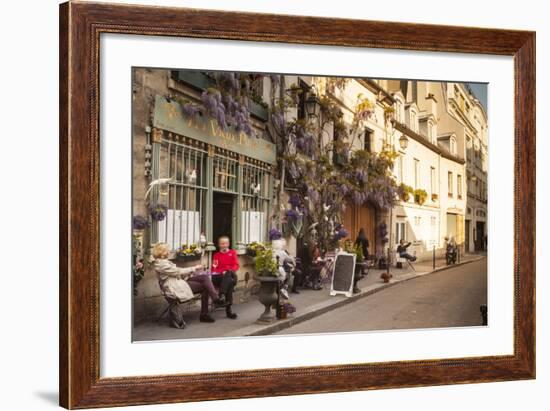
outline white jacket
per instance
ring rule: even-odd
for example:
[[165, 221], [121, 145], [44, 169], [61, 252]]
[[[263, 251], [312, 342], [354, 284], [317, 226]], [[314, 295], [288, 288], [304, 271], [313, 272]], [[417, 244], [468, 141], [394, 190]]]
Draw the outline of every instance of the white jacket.
[[172, 299], [176, 299], [182, 302], [189, 300], [193, 298], [193, 293], [190, 287], [184, 278], [188, 277], [196, 269], [193, 267], [179, 268], [172, 262], [167, 259], [155, 259], [153, 262], [153, 267], [155, 270], [159, 279], [159, 285], [164, 296]]

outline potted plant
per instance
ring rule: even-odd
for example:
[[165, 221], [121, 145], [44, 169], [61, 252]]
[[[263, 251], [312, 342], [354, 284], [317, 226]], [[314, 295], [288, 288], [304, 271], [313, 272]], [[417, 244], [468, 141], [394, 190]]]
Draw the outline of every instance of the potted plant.
[[135, 217], [134, 215], [132, 222], [133, 230], [138, 231], [142, 231], [149, 227], [150, 225], [148, 218], [140, 215], [136, 215]]
[[263, 251], [266, 250], [266, 246], [260, 242], [254, 241], [249, 244], [246, 249], [246, 254], [252, 257], [256, 257], [256, 256], [259, 251]]
[[397, 190], [399, 198], [404, 202], [408, 202], [410, 198], [411, 194], [413, 194], [414, 191], [412, 187], [407, 185], [407, 184], [402, 183], [398, 186]]
[[181, 245], [180, 248], [176, 251], [176, 255], [178, 259], [185, 261], [194, 261], [200, 259], [202, 253], [202, 249], [196, 244], [194, 243], [189, 245], [185, 244]]
[[426, 191], [422, 189], [418, 189], [414, 190], [414, 195], [415, 203], [422, 205], [424, 204], [426, 200], [428, 195]]
[[288, 315], [293, 313], [296, 312], [296, 308], [290, 301], [287, 301], [280, 303], [277, 308], [276, 318], [280, 319], [286, 319]]
[[166, 216], [167, 212], [167, 206], [159, 203], [160, 204], [153, 205], [149, 207], [149, 212], [151, 216], [152, 220], [159, 222], [164, 220]]
[[256, 278], [260, 283], [260, 288], [258, 297], [261, 304], [263, 304], [265, 308], [263, 312], [258, 319], [258, 322], [264, 323], [273, 321], [273, 317], [271, 313], [271, 308], [278, 300], [277, 289], [278, 281], [278, 265], [273, 256], [271, 248], [257, 251], [255, 260]]
[[389, 283], [391, 278], [394, 276], [390, 273], [387, 273], [385, 270], [381, 275], [380, 277], [383, 281], [385, 283]]

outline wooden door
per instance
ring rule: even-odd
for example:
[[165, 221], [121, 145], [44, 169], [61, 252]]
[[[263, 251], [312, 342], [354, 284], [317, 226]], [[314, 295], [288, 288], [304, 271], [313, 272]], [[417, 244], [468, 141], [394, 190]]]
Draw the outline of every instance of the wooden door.
[[357, 236], [360, 229], [364, 228], [370, 244], [370, 252], [373, 252], [376, 241], [376, 211], [374, 207], [367, 205], [357, 206], [353, 204], [348, 204], [342, 218], [342, 223], [346, 229], [350, 234], [350, 238], [355, 239]]
[[357, 221], [355, 233], [356, 236], [361, 228], [365, 229], [367, 238], [370, 244], [369, 251], [370, 254], [374, 253], [376, 241], [376, 211], [374, 207], [368, 205], [364, 205], [358, 208], [357, 213]]

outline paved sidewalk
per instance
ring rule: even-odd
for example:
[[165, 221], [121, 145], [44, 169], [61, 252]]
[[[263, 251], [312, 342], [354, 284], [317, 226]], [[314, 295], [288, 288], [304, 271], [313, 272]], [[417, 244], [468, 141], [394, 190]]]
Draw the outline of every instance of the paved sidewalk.
[[[389, 283], [384, 283], [380, 276], [386, 270], [371, 269], [367, 277], [361, 280], [358, 285], [362, 291], [348, 298], [342, 295], [329, 296], [330, 286], [318, 291], [306, 289], [300, 290], [300, 294], [291, 294], [291, 301], [296, 307], [297, 311], [287, 319], [275, 321], [270, 324], [256, 324], [257, 319], [264, 309], [254, 295], [248, 302], [235, 305], [234, 310], [239, 316], [236, 320], [226, 319], [224, 310], [218, 310], [213, 315], [216, 320], [213, 324], [199, 323], [198, 318], [198, 311], [190, 311], [185, 316], [187, 328], [181, 330], [168, 327], [166, 318], [162, 322], [152, 321], [139, 324], [134, 328], [133, 341], [171, 340], [187, 339], [191, 338], [234, 337], [260, 335], [268, 335], [315, 317], [334, 309], [350, 303], [395, 284], [448, 268], [445, 263], [444, 259], [437, 259], [435, 271], [432, 261], [414, 263], [415, 272], [408, 267], [403, 269], [391, 268], [393, 277]], [[485, 255], [467, 254], [461, 258], [460, 264], [464, 264], [482, 259]]]

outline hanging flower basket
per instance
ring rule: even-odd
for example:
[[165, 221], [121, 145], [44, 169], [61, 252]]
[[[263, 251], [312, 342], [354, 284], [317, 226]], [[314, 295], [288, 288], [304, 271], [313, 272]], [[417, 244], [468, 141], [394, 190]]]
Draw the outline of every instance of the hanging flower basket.
[[422, 205], [425, 203], [428, 196], [427, 192], [425, 190], [421, 189], [416, 189], [414, 192], [414, 199], [416, 204]]
[[157, 204], [152, 206], [151, 207], [150, 205], [149, 210], [152, 220], [159, 222], [164, 220], [166, 216], [167, 212], [167, 206], [163, 204]]

